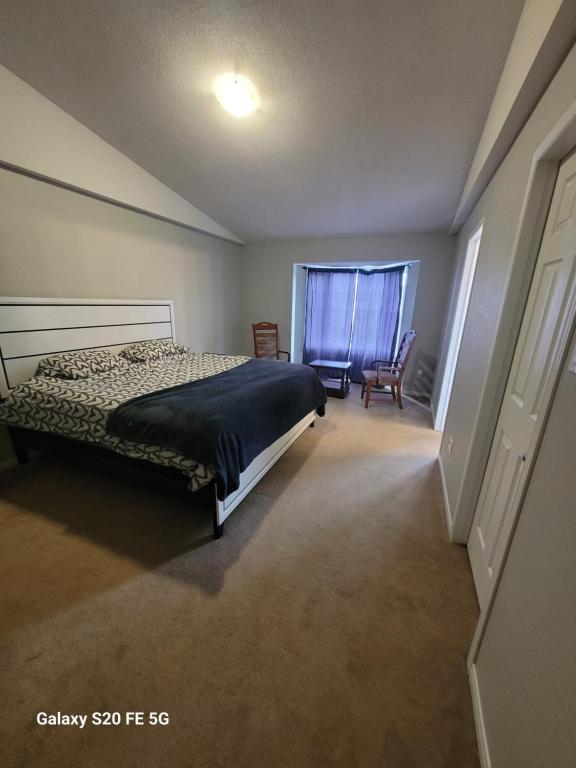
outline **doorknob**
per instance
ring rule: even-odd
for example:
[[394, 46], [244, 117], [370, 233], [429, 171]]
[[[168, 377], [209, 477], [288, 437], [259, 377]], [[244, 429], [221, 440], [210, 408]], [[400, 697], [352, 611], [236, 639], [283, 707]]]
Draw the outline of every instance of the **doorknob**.
[[522, 453], [520, 456], [522, 462], [524, 463], [526, 461], [528, 453]]

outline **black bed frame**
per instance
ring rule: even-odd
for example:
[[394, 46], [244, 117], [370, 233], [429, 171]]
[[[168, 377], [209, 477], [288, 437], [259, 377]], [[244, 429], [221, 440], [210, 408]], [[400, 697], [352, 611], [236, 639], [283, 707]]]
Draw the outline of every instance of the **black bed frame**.
[[185, 476], [176, 469], [161, 466], [148, 461], [131, 458], [102, 447], [88, 444], [59, 435], [16, 427], [8, 427], [9, 435], [14, 453], [18, 464], [22, 465], [28, 463], [32, 458], [31, 451], [35, 450], [51, 455], [68, 455], [72, 454], [76, 457], [83, 454], [95, 456], [110, 460], [119, 465], [136, 467], [174, 481], [181, 490], [193, 494], [198, 501], [200, 506], [205, 508], [207, 497], [211, 495], [211, 503], [214, 540], [221, 538], [224, 532], [224, 523], [218, 525], [216, 498], [216, 486], [214, 481], [205, 487], [197, 491], [191, 491], [187, 488]]

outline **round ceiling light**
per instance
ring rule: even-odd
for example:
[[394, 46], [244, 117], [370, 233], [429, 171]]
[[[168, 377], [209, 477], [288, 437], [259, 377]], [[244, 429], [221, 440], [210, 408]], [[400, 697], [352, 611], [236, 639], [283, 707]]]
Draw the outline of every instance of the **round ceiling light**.
[[221, 106], [232, 115], [239, 118], [245, 117], [254, 111], [257, 107], [257, 94], [255, 88], [248, 78], [234, 73], [230, 73], [221, 76], [216, 80], [215, 91], [217, 99]]

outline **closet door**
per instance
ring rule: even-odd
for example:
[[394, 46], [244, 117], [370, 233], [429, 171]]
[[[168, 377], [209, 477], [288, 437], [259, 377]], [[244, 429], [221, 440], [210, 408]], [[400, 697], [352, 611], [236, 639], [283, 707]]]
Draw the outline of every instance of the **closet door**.
[[576, 254], [576, 155], [572, 155], [560, 168], [519, 336], [468, 544], [468, 549], [480, 605], [484, 604], [489, 595], [507, 546], [524, 486], [526, 473], [551, 396], [560, 362], [575, 314], [576, 300], [575, 266]]

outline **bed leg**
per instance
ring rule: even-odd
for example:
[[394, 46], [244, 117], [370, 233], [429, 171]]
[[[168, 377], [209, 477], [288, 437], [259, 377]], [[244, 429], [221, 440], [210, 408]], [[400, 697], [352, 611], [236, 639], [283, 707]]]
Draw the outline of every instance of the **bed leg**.
[[216, 494], [216, 486], [214, 486], [214, 492], [213, 515], [213, 536], [215, 540], [222, 538], [224, 531], [224, 522], [219, 523], [218, 512], [219, 503]]
[[13, 451], [18, 464], [21, 465], [28, 463], [30, 460], [30, 455], [27, 447], [18, 429], [10, 427], [8, 429]]

